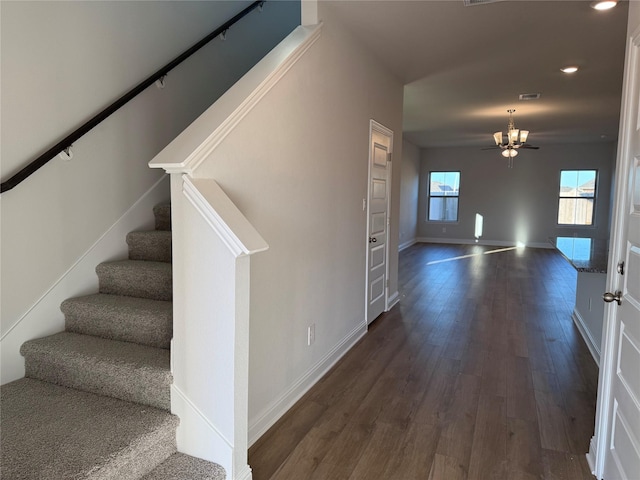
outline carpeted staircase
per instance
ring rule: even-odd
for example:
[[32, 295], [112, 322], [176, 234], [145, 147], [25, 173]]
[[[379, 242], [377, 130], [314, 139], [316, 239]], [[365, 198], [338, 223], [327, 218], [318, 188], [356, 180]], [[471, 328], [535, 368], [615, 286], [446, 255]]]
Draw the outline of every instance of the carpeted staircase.
[[27, 342], [20, 348], [26, 364], [26, 377], [1, 387], [1, 454], [0, 479], [5, 480], [221, 480], [225, 478], [224, 469], [218, 465], [176, 452], [176, 428], [180, 420], [170, 413], [170, 342], [172, 334], [172, 294], [170, 206], [166, 204], [155, 207], [156, 230], [132, 232], [127, 236], [129, 259], [102, 263], [95, 268], [99, 279], [99, 293], [66, 300], [61, 306], [66, 322], [66, 332]]

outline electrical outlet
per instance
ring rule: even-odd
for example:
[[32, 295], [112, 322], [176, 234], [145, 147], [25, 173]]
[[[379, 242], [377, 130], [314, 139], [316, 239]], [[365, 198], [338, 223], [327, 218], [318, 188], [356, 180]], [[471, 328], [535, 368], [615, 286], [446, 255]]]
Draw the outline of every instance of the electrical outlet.
[[446, 227], [442, 227], [442, 232], [445, 233], [446, 233]]
[[308, 342], [308, 346], [312, 345], [315, 341], [315, 324], [313, 324], [308, 327], [308, 339], [307, 337]]

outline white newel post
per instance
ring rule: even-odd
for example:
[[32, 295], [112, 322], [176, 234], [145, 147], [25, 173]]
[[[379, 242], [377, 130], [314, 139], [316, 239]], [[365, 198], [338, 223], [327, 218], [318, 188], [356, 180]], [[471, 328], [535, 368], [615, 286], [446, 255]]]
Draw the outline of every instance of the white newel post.
[[192, 179], [186, 175], [175, 173], [171, 176], [172, 202], [174, 304], [174, 327], [172, 345], [172, 370], [174, 378], [172, 389], [172, 412], [180, 417], [177, 439], [179, 451], [222, 464], [230, 480], [251, 480], [251, 470], [247, 462], [248, 438], [248, 383], [250, 255], [268, 249], [266, 243], [237, 209], [213, 179]]

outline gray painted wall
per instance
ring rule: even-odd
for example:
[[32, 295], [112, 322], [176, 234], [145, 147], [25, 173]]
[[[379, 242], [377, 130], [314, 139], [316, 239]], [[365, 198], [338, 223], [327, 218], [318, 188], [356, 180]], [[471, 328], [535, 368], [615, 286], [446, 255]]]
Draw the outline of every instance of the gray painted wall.
[[400, 248], [407, 246], [416, 241], [417, 234], [418, 214], [418, 202], [420, 179], [420, 175], [421, 153], [418, 147], [406, 140], [403, 140], [403, 145], [401, 162], [401, 180], [400, 203], [399, 234], [399, 244]]
[[[397, 292], [400, 165], [395, 159], [402, 159], [402, 84], [386, 70], [373, 53], [363, 48], [340, 23], [330, 5], [320, 2], [318, 12], [323, 24], [320, 38], [219, 145], [211, 161], [201, 164], [196, 176], [214, 178], [269, 245], [269, 249], [251, 258], [251, 301], [249, 399], [250, 437], [253, 441], [269, 426], [344, 353], [366, 327], [365, 295], [366, 291], [367, 216], [362, 200], [367, 198], [370, 118], [394, 131], [393, 177], [391, 189], [389, 283], [390, 295]], [[307, 346], [307, 328], [315, 323], [315, 343]]]
[[[615, 143], [597, 143], [599, 144], [547, 145], [536, 151], [523, 151], [514, 160], [514, 169], [507, 168], [507, 161], [495, 150], [483, 151], [477, 148], [438, 148], [422, 150], [418, 215], [418, 237], [423, 239], [473, 241], [476, 212], [484, 216], [484, 230], [481, 241], [500, 245], [521, 242], [531, 245], [547, 246], [549, 236], [579, 236], [599, 238], [608, 238], [609, 232], [611, 187], [615, 153]], [[596, 206], [596, 224], [591, 227], [566, 227], [557, 225], [559, 176], [562, 169], [597, 169], [599, 173]], [[427, 185], [429, 172], [437, 170], [461, 171], [459, 210], [459, 221], [455, 223], [426, 222]]]

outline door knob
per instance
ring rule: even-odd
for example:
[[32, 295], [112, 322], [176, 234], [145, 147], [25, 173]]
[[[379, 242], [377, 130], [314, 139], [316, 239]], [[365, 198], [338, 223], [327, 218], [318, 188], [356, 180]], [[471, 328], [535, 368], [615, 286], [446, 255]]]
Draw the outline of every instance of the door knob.
[[375, 243], [377, 242], [377, 238], [373, 237], [369, 237], [369, 243]]
[[621, 305], [622, 297], [622, 292], [620, 291], [615, 291], [617, 292], [613, 293], [608, 292], [604, 293], [602, 297], [605, 302], [610, 303], [614, 301], [616, 301], [618, 305]]

